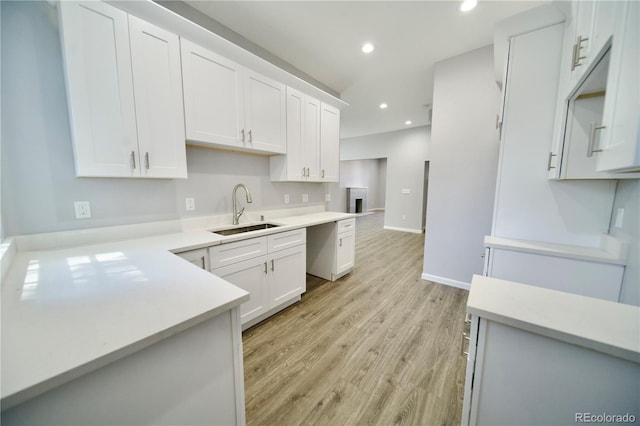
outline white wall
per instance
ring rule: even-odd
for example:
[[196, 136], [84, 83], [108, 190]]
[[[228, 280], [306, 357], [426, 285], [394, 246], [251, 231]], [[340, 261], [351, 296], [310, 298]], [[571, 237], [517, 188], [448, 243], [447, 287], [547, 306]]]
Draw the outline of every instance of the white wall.
[[613, 217], [615, 218], [619, 207], [624, 209], [622, 229], [615, 227], [615, 221], [613, 219], [610, 231], [611, 235], [620, 238], [629, 243], [628, 259], [625, 268], [621, 293], [620, 298], [620, 302], [633, 305], [640, 306], [640, 180], [620, 180], [618, 183], [613, 211]]
[[[426, 126], [354, 138], [341, 139], [340, 147], [340, 160], [355, 160], [379, 158], [387, 158], [386, 177], [385, 227], [406, 230], [414, 232], [422, 232], [422, 207], [424, 176], [424, 163], [429, 160], [430, 128]], [[410, 189], [410, 194], [401, 193], [403, 188]]]
[[[283, 207], [283, 194], [290, 194], [291, 206], [302, 204], [302, 193], [308, 193], [310, 203], [324, 203], [324, 195], [338, 184], [273, 183], [269, 182], [269, 162], [267, 157], [195, 148], [187, 148], [188, 180], [75, 178], [60, 47], [55, 9], [45, 2], [2, 2], [1, 32], [2, 150], [1, 155], [2, 215], [4, 235], [26, 234], [163, 220], [192, 216], [231, 213], [231, 190], [236, 183], [245, 182], [253, 193], [253, 202], [246, 211]], [[74, 219], [73, 203], [76, 199], [91, 201], [92, 219]], [[185, 210], [185, 197], [195, 197], [197, 210], [188, 214]]]
[[493, 76], [493, 52], [492, 45], [437, 63], [435, 68], [434, 91], [426, 223], [426, 231], [423, 278], [451, 285], [464, 286], [470, 282], [473, 274], [482, 273], [483, 266], [482, 257], [484, 236], [490, 234], [497, 168], [498, 152], [498, 133], [495, 128], [495, 118], [499, 108], [499, 92]]
[[346, 212], [346, 188], [351, 187], [363, 187], [367, 188], [367, 210], [374, 210], [384, 209], [385, 205], [386, 169], [386, 159], [370, 159], [366, 160], [352, 160], [340, 162], [340, 200], [344, 205], [344, 209], [339, 209]]

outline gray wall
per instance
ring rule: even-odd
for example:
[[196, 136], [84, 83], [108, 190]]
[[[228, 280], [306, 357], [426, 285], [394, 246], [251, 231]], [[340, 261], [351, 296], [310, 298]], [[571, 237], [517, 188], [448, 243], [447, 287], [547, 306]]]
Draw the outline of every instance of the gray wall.
[[385, 205], [386, 173], [386, 159], [351, 160], [340, 162], [340, 199], [344, 204], [344, 208], [339, 211], [346, 211], [346, 187], [367, 187], [367, 206], [368, 210], [384, 209]]
[[[430, 128], [425, 126], [402, 130], [353, 138], [342, 139], [340, 146], [340, 160], [354, 160], [387, 158], [386, 170], [385, 207], [385, 226], [422, 232], [422, 211], [424, 176], [424, 162], [428, 160], [430, 140]], [[411, 194], [401, 194], [403, 188], [409, 189]]]
[[[610, 234], [617, 237], [629, 242], [628, 261], [625, 269], [620, 300], [623, 303], [640, 306], [640, 180], [620, 180], [618, 182], [613, 211], [613, 217]], [[622, 229], [614, 226], [618, 208], [624, 208], [624, 217]]]
[[[324, 203], [324, 194], [339, 184], [270, 183], [269, 178], [269, 162], [267, 157], [195, 148], [187, 148], [187, 157], [189, 178], [185, 180], [75, 178], [56, 12], [47, 2], [2, 2], [1, 49], [2, 132], [1, 169], [3, 235], [26, 234], [163, 220], [194, 216], [231, 213], [231, 190], [236, 183], [245, 182], [252, 191], [254, 203], [246, 210], [256, 210], [284, 207], [283, 194], [290, 194], [291, 206], [302, 204], [302, 193], [309, 194], [309, 203]], [[92, 219], [75, 220], [73, 204], [77, 200], [91, 201]], [[188, 214], [185, 210], [185, 197], [195, 197], [197, 210]]]
[[490, 235], [498, 158], [498, 133], [495, 128], [495, 118], [499, 108], [499, 91], [494, 81], [492, 45], [447, 60], [437, 63], [435, 69], [433, 114], [430, 155], [424, 267], [425, 278], [449, 284], [458, 285], [470, 283], [473, 274], [481, 274], [483, 269], [482, 255], [484, 235]]

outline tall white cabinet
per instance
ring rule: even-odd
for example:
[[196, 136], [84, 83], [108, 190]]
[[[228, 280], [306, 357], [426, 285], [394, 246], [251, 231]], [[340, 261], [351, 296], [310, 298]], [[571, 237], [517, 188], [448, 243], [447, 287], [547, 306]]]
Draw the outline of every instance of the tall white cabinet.
[[60, 28], [76, 170], [76, 176], [108, 177], [186, 178], [186, 156], [182, 99], [182, 84], [178, 36], [148, 23], [102, 2], [84, 2], [66, 1], [59, 4]]

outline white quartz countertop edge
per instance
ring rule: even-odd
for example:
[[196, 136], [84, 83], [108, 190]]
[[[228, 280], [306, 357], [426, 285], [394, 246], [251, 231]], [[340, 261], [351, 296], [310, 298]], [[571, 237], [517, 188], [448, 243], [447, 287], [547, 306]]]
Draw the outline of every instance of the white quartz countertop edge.
[[[176, 253], [355, 217], [357, 215], [335, 212], [319, 212], [309, 214], [283, 217], [268, 221], [283, 225], [275, 228], [223, 237], [206, 230], [177, 232], [127, 240], [107, 242], [70, 247], [63, 240], [61, 249], [20, 251], [19, 237], [9, 240], [3, 257], [2, 308], [2, 407], [5, 409], [144, 348], [240, 304], [248, 299], [248, 293], [170, 253]], [[106, 342], [92, 338], [82, 324], [86, 316], [99, 323], [105, 319], [99, 316], [111, 309], [124, 309], [122, 301], [118, 297], [126, 299], [127, 289], [103, 290], [113, 284], [131, 285], [133, 279], [127, 275], [102, 276], [95, 280], [103, 285], [92, 294], [84, 292], [70, 285], [69, 268], [75, 274], [94, 273], [93, 269], [105, 267], [100, 258], [112, 261], [111, 267], [135, 269], [122, 274], [141, 273], [164, 283], [162, 288], [149, 287], [137, 293], [137, 303], [144, 306], [149, 298], [166, 310], [172, 311], [170, 296], [161, 294], [176, 288], [170, 280], [179, 281], [185, 292], [206, 295], [206, 301], [200, 304], [197, 296], [191, 297], [189, 307], [176, 309], [174, 318], [165, 321], [165, 315], [158, 315], [164, 322], [157, 324], [137, 312], [133, 300], [128, 308], [134, 319], [116, 318]], [[52, 359], [43, 367], [37, 353], [56, 343], [56, 332], [62, 339], [60, 345], [77, 345], [70, 359]], [[123, 336], [114, 334], [114, 329], [127, 327], [126, 321], [151, 322]], [[87, 297], [96, 309], [88, 313], [82, 297]], [[62, 305], [66, 303], [63, 319], [59, 319], [56, 303]], [[216, 285], [223, 289], [219, 297], [210, 289]], [[29, 242], [29, 248], [37, 247], [37, 239]], [[34, 304], [42, 304], [43, 308], [33, 309]], [[42, 288], [30, 292], [34, 284]], [[51, 238], [47, 237], [45, 246], [50, 246]], [[30, 357], [21, 356], [25, 353], [37, 354]], [[19, 354], [11, 350], [20, 346]], [[35, 273], [38, 282], [29, 277]], [[147, 307], [152, 318], [155, 313]], [[103, 303], [99, 296], [110, 302]], [[197, 307], [192, 308], [192, 303], [199, 303]], [[5, 268], [8, 259], [11, 264]], [[31, 270], [35, 263], [37, 270]]]
[[467, 303], [467, 312], [476, 316], [541, 335], [587, 348], [640, 364], [640, 311], [639, 307], [512, 282], [478, 275], [474, 275]]
[[567, 245], [534, 241], [513, 239], [491, 236], [485, 236], [484, 241], [485, 248], [486, 247], [517, 251], [550, 256], [562, 257], [580, 260], [622, 265], [626, 265], [626, 251], [623, 243], [611, 237], [603, 236], [603, 247], [599, 248], [595, 247], [587, 247]]

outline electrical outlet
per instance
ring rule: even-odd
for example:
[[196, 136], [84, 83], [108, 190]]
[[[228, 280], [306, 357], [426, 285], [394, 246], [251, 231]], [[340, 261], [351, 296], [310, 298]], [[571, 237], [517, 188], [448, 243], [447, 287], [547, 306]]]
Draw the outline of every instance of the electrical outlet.
[[75, 215], [76, 219], [78, 219], [91, 218], [91, 214], [90, 203], [89, 201], [76, 201], [74, 203]]
[[329, 202], [331, 201], [331, 197], [329, 193], [326, 193], [325, 196], [325, 202]]
[[305, 203], [309, 201], [309, 197], [308, 194], [302, 194], [302, 202]]
[[289, 204], [290, 201], [289, 194], [284, 194], [284, 204]]
[[185, 198], [186, 208], [187, 211], [194, 211], [196, 210], [195, 203], [195, 199], [193, 198]]

